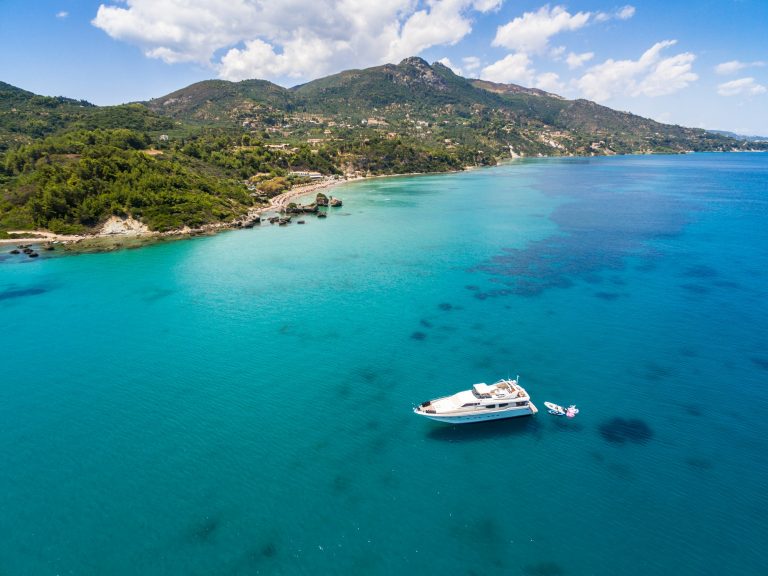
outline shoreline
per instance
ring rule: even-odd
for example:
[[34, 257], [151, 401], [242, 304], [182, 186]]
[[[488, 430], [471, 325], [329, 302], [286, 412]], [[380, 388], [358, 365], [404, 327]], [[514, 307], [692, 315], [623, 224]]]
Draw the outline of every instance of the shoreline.
[[0, 246], [56, 244], [58, 252], [79, 253], [92, 253], [144, 247], [164, 241], [183, 240], [199, 236], [206, 236], [229, 230], [240, 230], [243, 224], [270, 213], [282, 213], [290, 203], [301, 197], [323, 190], [331, 189], [348, 183], [383, 178], [408, 177], [466, 172], [482, 167], [476, 166], [468, 166], [461, 170], [430, 173], [419, 172], [398, 174], [386, 174], [348, 178], [326, 177], [319, 181], [297, 186], [271, 198], [267, 206], [252, 207], [245, 215], [229, 222], [219, 222], [206, 224], [197, 228], [186, 227], [162, 232], [146, 230], [146, 226], [131, 218], [121, 219], [125, 225], [123, 230], [106, 232], [110, 223], [121, 218], [115, 216], [111, 217], [99, 233], [76, 235], [57, 234], [46, 230], [39, 231], [25, 230], [9, 231], [8, 234], [30, 234], [14, 238], [0, 238]]
[[301, 197], [323, 189], [333, 188], [343, 184], [367, 179], [363, 177], [347, 179], [339, 179], [328, 177], [320, 181], [298, 186], [271, 198], [268, 205], [251, 208], [244, 216], [229, 222], [219, 222], [206, 224], [197, 228], [182, 228], [163, 232], [153, 231], [138, 231], [107, 232], [101, 231], [97, 233], [76, 235], [58, 234], [45, 230], [14, 230], [7, 233], [19, 235], [15, 238], [0, 238], [0, 246], [23, 244], [28, 245], [38, 245], [48, 243], [54, 243], [69, 249], [74, 245], [83, 244], [87, 245], [105, 243], [104, 248], [124, 248], [123, 242], [132, 243], [142, 246], [161, 240], [183, 239], [194, 236], [213, 234], [221, 231], [239, 229], [243, 223], [268, 213], [278, 213], [284, 211], [288, 204]]

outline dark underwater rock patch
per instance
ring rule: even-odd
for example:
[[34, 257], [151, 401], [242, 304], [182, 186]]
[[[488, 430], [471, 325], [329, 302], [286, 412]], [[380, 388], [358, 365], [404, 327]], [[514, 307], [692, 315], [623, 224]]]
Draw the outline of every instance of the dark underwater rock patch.
[[617, 293], [609, 292], [597, 292], [594, 294], [597, 298], [608, 301], [612, 301], [618, 299], [621, 295]]
[[698, 294], [702, 295], [710, 292], [709, 288], [705, 286], [697, 284], [685, 283], [687, 284], [681, 284], [680, 287], [685, 290], [693, 294]]
[[425, 340], [427, 336], [427, 334], [423, 332], [419, 331], [414, 331], [411, 335], [411, 339], [421, 341]]
[[720, 288], [734, 289], [735, 290], [744, 288], [737, 282], [726, 280], [717, 280], [712, 283], [713, 285]]
[[750, 357], [751, 360], [755, 365], [764, 370], [768, 370], [768, 358], [760, 357]]
[[598, 277], [608, 278], [606, 272], [625, 270], [628, 257], [636, 256], [644, 259], [640, 266], [649, 264], [648, 259], [656, 256], [652, 242], [654, 238], [670, 238], [679, 235], [689, 220], [689, 207], [654, 192], [650, 189], [630, 194], [617, 194], [614, 190], [582, 187], [578, 183], [571, 186], [567, 193], [572, 200], [557, 207], [548, 217], [559, 227], [559, 233], [527, 244], [525, 248], [507, 248], [470, 271], [488, 274], [507, 285], [518, 295], [535, 296], [545, 291], [570, 287], [575, 283], [594, 283]]
[[682, 275], [689, 278], [713, 278], [719, 276], [719, 272], [711, 266], [705, 265], [696, 265], [688, 268], [684, 271]]
[[220, 522], [218, 518], [214, 517], [207, 517], [204, 521], [193, 529], [192, 534], [194, 540], [203, 543], [211, 541], [214, 537], [220, 526]]
[[669, 378], [672, 375], [673, 371], [670, 367], [657, 364], [653, 362], [648, 362], [645, 366], [645, 376], [648, 380], [652, 380], [657, 381]]
[[420, 321], [420, 325], [425, 328], [432, 328], [433, 326], [432, 322], [426, 319], [421, 319]]
[[702, 415], [702, 411], [700, 407], [696, 405], [692, 404], [687, 404], [683, 406], [684, 412], [690, 416], [699, 417]]
[[453, 305], [449, 303], [445, 302], [438, 304], [438, 308], [443, 311], [449, 311], [453, 309]]
[[175, 292], [171, 289], [161, 288], [152, 288], [145, 293], [142, 297], [142, 300], [146, 302], [153, 302], [164, 298], [169, 296]]
[[32, 287], [30, 288], [10, 288], [0, 291], [0, 300], [6, 300], [42, 294], [48, 291], [48, 288], [38, 287]]
[[629, 442], [641, 444], [645, 443], [653, 437], [653, 431], [643, 420], [637, 419], [625, 419], [620, 417], [616, 417], [603, 423], [599, 426], [599, 431], [604, 440], [611, 443], [618, 444], [622, 444]]
[[340, 383], [336, 386], [336, 395], [341, 398], [349, 397], [352, 392], [353, 388], [350, 383], [345, 381]]
[[709, 460], [704, 458], [696, 457], [690, 457], [685, 459], [685, 463], [691, 468], [699, 470], [708, 470], [713, 468], [713, 463]]
[[354, 374], [366, 382], [373, 382], [379, 378], [379, 373], [375, 367], [367, 366], [369, 367], [361, 367], [354, 370]]
[[348, 491], [352, 484], [351, 480], [348, 476], [336, 475], [333, 480], [333, 491], [340, 493], [344, 493]]

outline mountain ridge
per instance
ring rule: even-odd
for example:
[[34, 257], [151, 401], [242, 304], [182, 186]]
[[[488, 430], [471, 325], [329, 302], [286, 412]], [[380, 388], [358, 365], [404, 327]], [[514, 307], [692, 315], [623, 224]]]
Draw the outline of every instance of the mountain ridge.
[[[699, 129], [661, 123], [626, 112], [620, 112], [584, 99], [571, 100], [542, 90], [461, 77], [439, 62], [431, 64], [418, 57], [409, 57], [396, 64], [388, 64], [362, 69], [350, 69], [285, 89], [267, 81], [249, 80], [238, 82], [204, 81], [144, 103], [155, 113], [182, 120], [278, 133], [288, 139], [317, 140], [321, 136], [316, 129], [321, 126], [335, 137], [348, 137], [350, 131], [373, 118], [381, 133], [439, 143], [449, 141], [491, 150], [500, 157], [511, 147], [519, 155], [577, 155], [728, 150], [742, 146], [738, 140]], [[311, 126], [301, 119], [300, 114], [317, 115], [318, 121]], [[413, 128], [413, 122], [421, 122], [421, 130]], [[348, 132], [337, 129], [344, 124]]]
[[570, 156], [768, 149], [768, 142], [748, 142], [698, 129], [664, 124], [581, 99], [569, 100], [540, 90], [463, 78], [444, 65], [413, 57], [394, 64], [344, 71], [287, 89], [258, 78], [239, 82], [204, 80], [149, 101], [102, 107], [71, 99], [41, 96], [0, 82], [0, 237], [9, 230], [42, 229], [68, 234], [95, 231], [111, 217], [133, 217], [157, 232], [230, 223], [311, 175], [357, 176], [449, 171], [494, 164], [506, 157]]

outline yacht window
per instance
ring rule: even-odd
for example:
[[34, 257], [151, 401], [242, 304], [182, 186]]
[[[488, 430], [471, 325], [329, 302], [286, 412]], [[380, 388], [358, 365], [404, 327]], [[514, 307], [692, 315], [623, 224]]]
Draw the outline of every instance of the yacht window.
[[476, 406], [480, 404], [477, 402], [470, 402], [462, 405], [462, 407]]
[[507, 407], [508, 405], [508, 403], [501, 403], [500, 405], [499, 403], [499, 408]]
[[488, 409], [492, 409], [496, 408], [496, 405], [494, 404], [490, 405], [487, 405], [486, 408]]

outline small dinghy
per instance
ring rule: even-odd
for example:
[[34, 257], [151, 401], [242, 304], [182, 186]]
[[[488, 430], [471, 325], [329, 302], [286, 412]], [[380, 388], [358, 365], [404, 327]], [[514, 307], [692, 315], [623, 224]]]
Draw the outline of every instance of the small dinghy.
[[558, 416], [567, 416], [568, 418], [572, 418], [579, 413], [578, 407], [577, 409], [575, 405], [570, 405], [567, 409], [561, 406], [550, 402], [544, 402], [544, 404], [550, 414]]

